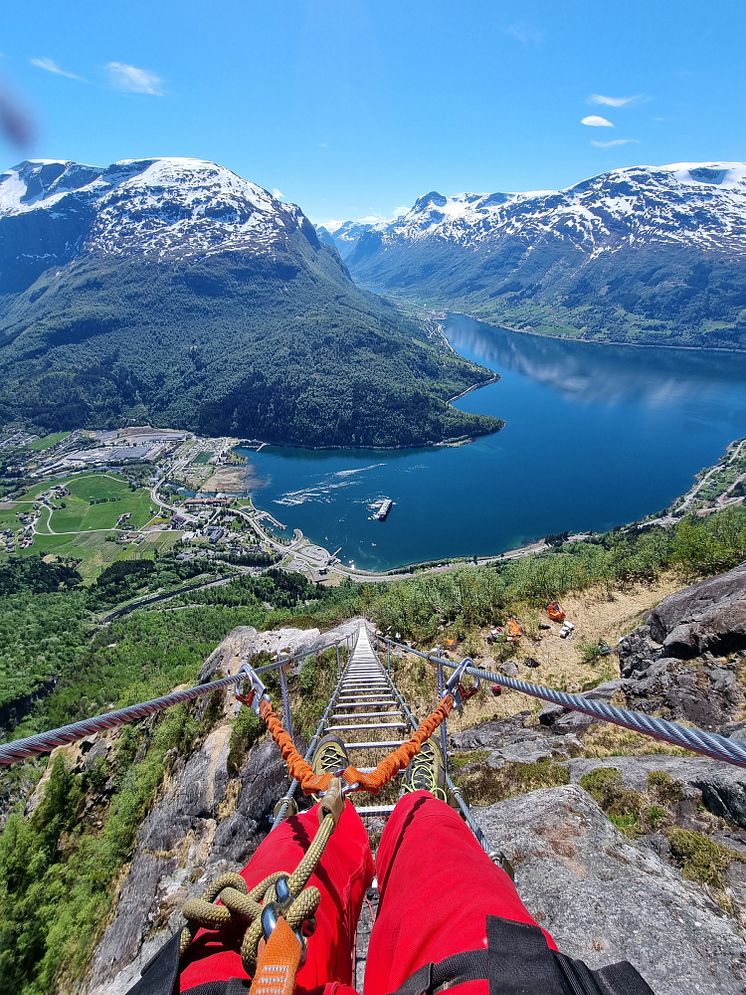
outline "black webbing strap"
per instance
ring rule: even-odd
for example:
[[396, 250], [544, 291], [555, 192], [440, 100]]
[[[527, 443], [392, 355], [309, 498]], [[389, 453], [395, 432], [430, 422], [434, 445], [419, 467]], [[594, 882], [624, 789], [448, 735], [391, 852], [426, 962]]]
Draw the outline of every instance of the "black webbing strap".
[[[181, 930], [170, 938], [141, 970], [141, 977], [132, 989], [126, 995], [173, 995], [178, 989], [177, 983], [180, 965], [180, 957], [179, 953]], [[210, 981], [187, 990], [189, 995], [246, 995], [251, 983], [246, 979], [233, 978], [226, 981]]]
[[[577, 961], [549, 949], [543, 934], [538, 927], [493, 916], [487, 916], [487, 948], [468, 951], [425, 965], [408, 978], [393, 995], [434, 995], [439, 989], [477, 980], [486, 980], [489, 985], [489, 995], [623, 995], [654, 995], [651, 989], [630, 963], [622, 962], [592, 972], [582, 961]], [[127, 995], [173, 995], [178, 977], [180, 933], [175, 933], [142, 970], [142, 977]], [[246, 995], [248, 982], [240, 979], [204, 983], [189, 990], [187, 995]]]
[[172, 995], [178, 978], [180, 959], [179, 953], [181, 929], [164, 944], [141, 970], [141, 977], [132, 989], [128, 991], [127, 995]]
[[183, 995], [245, 995], [249, 992], [250, 982], [236, 978], [225, 981], [214, 981], [205, 983], [187, 990]]
[[549, 949], [543, 934], [537, 927], [492, 916], [487, 916], [487, 948], [468, 951], [422, 967], [405, 981], [393, 995], [434, 995], [439, 989], [477, 980], [488, 981], [490, 995], [612, 995], [655, 995], [647, 984], [630, 963], [624, 962], [592, 971], [581, 961], [577, 961]]
[[[126, 995], [171, 995], [178, 990], [177, 983], [180, 965], [179, 951], [181, 930], [170, 938], [141, 970], [141, 977], [132, 989]], [[245, 979], [234, 978], [226, 981], [210, 981], [188, 989], [188, 995], [246, 995], [251, 984]]]

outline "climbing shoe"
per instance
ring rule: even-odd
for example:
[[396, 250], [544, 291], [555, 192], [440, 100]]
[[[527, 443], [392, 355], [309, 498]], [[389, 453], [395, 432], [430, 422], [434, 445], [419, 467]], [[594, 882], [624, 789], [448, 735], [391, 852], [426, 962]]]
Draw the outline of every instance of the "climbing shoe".
[[435, 740], [431, 739], [425, 742], [417, 755], [412, 759], [405, 772], [403, 787], [403, 792], [412, 792], [424, 789], [443, 801], [447, 800], [445, 788], [445, 771], [442, 750]]
[[[342, 740], [334, 734], [327, 734], [320, 741], [312, 757], [311, 764], [314, 773], [319, 774], [327, 773], [334, 776], [349, 766], [349, 757]], [[312, 795], [315, 801], [319, 800], [318, 796]]]

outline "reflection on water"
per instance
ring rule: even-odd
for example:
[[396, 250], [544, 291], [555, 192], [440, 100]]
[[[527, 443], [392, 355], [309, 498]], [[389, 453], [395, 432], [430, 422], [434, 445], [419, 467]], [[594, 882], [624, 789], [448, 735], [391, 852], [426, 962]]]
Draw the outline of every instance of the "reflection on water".
[[[498, 372], [501, 381], [468, 394], [456, 403], [461, 409], [498, 415], [507, 421], [505, 430], [461, 447], [378, 452], [318, 452], [267, 447], [257, 454], [250, 452], [251, 472], [264, 483], [255, 492], [256, 503], [333, 550], [342, 545], [342, 558], [372, 569], [448, 556], [498, 552], [553, 532], [585, 529], [602, 530], [660, 509], [690, 486], [694, 472], [716, 460], [730, 440], [746, 434], [746, 356], [671, 350], [609, 347], [513, 333], [454, 315], [447, 323], [448, 336], [459, 353]], [[385, 523], [370, 521], [369, 505], [387, 496], [396, 503]]]
[[746, 381], [746, 354], [732, 354], [691, 350], [638, 348], [569, 341], [511, 332], [483, 324], [463, 316], [453, 316], [448, 322], [448, 337], [456, 350], [499, 372], [515, 371], [536, 382], [549, 385], [580, 403], [610, 405], [626, 403], [632, 399], [654, 410], [686, 400], [693, 388], [716, 394], [726, 382], [742, 384]]

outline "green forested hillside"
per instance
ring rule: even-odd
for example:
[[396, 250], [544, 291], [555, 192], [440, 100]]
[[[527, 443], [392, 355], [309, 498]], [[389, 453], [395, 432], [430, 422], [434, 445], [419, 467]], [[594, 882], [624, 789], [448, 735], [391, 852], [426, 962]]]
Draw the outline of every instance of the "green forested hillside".
[[136, 258], [117, 259], [88, 256], [44, 274], [22, 293], [0, 297], [0, 420], [21, 419], [48, 430], [149, 420], [158, 425], [184, 427], [206, 434], [225, 434], [312, 446], [403, 446], [497, 430], [499, 421], [456, 411], [447, 399], [490, 375], [430, 341], [423, 327], [353, 285], [334, 251], [299, 236], [291, 251], [268, 258], [225, 253], [194, 262], [162, 263]]
[[594, 341], [733, 349], [746, 349], [746, 269], [740, 259], [695, 248], [645, 246], [591, 259], [573, 244], [553, 244], [547, 240], [531, 245], [521, 238], [505, 239], [496, 250], [477, 250], [434, 240], [420, 245], [395, 245], [377, 253], [370, 248], [375, 236], [365, 237], [347, 262], [356, 278], [374, 290], [465, 313], [512, 328]]

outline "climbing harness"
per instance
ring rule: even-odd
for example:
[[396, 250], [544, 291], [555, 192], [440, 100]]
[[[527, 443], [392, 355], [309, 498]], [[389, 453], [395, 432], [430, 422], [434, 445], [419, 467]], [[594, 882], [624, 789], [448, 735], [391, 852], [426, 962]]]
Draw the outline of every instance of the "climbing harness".
[[572, 959], [549, 948], [539, 927], [494, 916], [486, 916], [487, 948], [466, 951], [449, 957], [437, 963], [426, 964], [407, 979], [392, 995], [430, 995], [466, 982], [482, 980], [489, 982], [489, 993], [540, 993], [544, 995], [654, 995], [652, 990], [633, 966], [625, 961], [593, 971], [582, 961]]
[[[180, 952], [183, 956], [196, 934], [196, 928], [217, 929], [233, 925], [236, 920], [246, 926], [240, 949], [241, 959], [247, 974], [251, 974], [256, 966], [261, 940], [270, 942], [278, 923], [283, 920], [295, 935], [300, 951], [304, 946], [303, 927], [310, 921], [319, 905], [320, 893], [317, 888], [307, 885], [318, 864], [341, 815], [344, 804], [340, 779], [334, 779], [319, 806], [319, 828], [297, 868], [290, 874], [279, 872], [270, 875], [249, 891], [240, 875], [234, 873], [222, 874], [199, 898], [187, 900], [182, 910], [187, 923], [181, 933]], [[222, 905], [214, 904], [219, 899]]]

